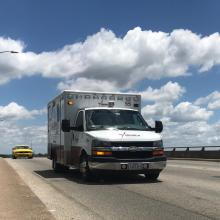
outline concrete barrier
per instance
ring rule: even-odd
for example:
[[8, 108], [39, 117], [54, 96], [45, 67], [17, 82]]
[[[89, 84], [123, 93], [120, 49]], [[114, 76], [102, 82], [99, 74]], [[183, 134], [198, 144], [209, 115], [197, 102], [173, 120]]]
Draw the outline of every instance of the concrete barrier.
[[193, 158], [212, 159], [220, 159], [220, 146], [209, 146], [207, 147], [173, 147], [165, 148], [165, 153], [168, 158]]

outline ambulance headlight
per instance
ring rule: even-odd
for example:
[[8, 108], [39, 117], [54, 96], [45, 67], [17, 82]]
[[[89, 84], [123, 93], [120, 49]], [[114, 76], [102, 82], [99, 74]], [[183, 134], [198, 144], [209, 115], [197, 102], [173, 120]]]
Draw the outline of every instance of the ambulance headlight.
[[157, 141], [154, 141], [153, 143], [153, 147], [159, 148], [163, 148], [163, 141], [161, 140]]
[[92, 141], [92, 147], [110, 147], [111, 145], [111, 143], [107, 141], [103, 141], [95, 139]]

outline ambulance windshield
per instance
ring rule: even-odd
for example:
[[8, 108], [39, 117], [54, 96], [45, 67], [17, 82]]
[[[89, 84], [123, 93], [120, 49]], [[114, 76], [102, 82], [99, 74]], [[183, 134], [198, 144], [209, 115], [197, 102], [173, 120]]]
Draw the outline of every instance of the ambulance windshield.
[[99, 130], [113, 128], [121, 130], [152, 130], [145, 121], [141, 115], [138, 111], [127, 110], [115, 109], [93, 109], [91, 110], [86, 110], [86, 124], [87, 130]]

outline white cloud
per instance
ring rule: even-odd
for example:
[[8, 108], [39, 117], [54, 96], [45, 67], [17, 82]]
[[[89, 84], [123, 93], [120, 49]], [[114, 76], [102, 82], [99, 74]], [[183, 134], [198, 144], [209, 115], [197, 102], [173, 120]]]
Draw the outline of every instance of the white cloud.
[[189, 102], [180, 102], [173, 110], [173, 111], [170, 116], [172, 121], [182, 121], [186, 122], [195, 121], [206, 121], [211, 117], [213, 113], [212, 111], [208, 111], [204, 108], [202, 108], [193, 104]]
[[175, 82], [169, 82], [157, 90], [150, 87], [148, 87], [145, 91], [141, 92], [143, 100], [148, 101], [152, 101], [155, 103], [145, 105], [142, 109], [143, 116], [147, 119], [160, 119], [162, 118], [167, 121], [172, 122], [179, 122], [202, 121], [207, 121], [213, 114], [213, 112], [192, 103], [188, 102], [181, 102], [175, 105], [173, 102], [177, 102], [186, 91], [182, 86]]
[[15, 50], [23, 52], [19, 54], [0, 54], [0, 85], [13, 79], [40, 73], [43, 77], [58, 77], [64, 79], [63, 85], [68, 86], [78, 78], [82, 79], [103, 81], [112, 87], [123, 88], [129, 88], [136, 83], [144, 79], [159, 79], [165, 77], [175, 77], [185, 75], [191, 66], [195, 67], [200, 72], [206, 71], [216, 65], [220, 65], [220, 37], [218, 33], [203, 37], [188, 30], [174, 30], [170, 33], [146, 31], [138, 27], [128, 31], [124, 37], [117, 37], [111, 30], [102, 29], [97, 33], [88, 37], [84, 42], [80, 42], [65, 46], [58, 51], [43, 52], [38, 54], [31, 52], [24, 52], [25, 46], [23, 42], [7, 38], [0, 38], [0, 51], [5, 50]]
[[34, 117], [35, 116], [43, 114], [46, 112], [46, 109], [38, 110], [32, 110], [30, 111], [28, 110], [24, 107], [14, 102], [12, 102], [5, 106], [0, 106], [0, 119], [6, 121], [17, 120], [26, 119], [30, 119]]
[[20, 144], [26, 144], [32, 147], [35, 153], [46, 153], [47, 151], [47, 130], [46, 126], [19, 126], [13, 122], [7, 121], [2, 121], [1, 124], [0, 128], [1, 138], [1, 143], [0, 154], [7, 154], [11, 153], [11, 150], [13, 146]]
[[172, 102], [179, 99], [183, 94], [185, 91], [186, 90], [182, 87], [176, 82], [172, 82], [170, 81], [159, 89], [153, 89], [152, 87], [148, 87], [145, 91], [143, 91], [140, 93], [143, 101], [149, 101], [166, 102]]
[[213, 92], [207, 96], [205, 97], [198, 98], [195, 102], [195, 104], [200, 105], [207, 105], [208, 109], [214, 110], [215, 109], [220, 109], [220, 92], [216, 91]]
[[21, 52], [25, 47], [24, 43], [22, 41], [18, 40], [14, 40], [10, 38], [6, 38], [0, 37], [0, 45], [1, 51], [14, 51]]
[[164, 103], [166, 104], [160, 103], [154, 103], [156, 104], [149, 105], [145, 105], [142, 109], [142, 113], [145, 118], [148, 119], [152, 118], [159, 119], [163, 117], [169, 117], [171, 113], [173, 110], [173, 105], [169, 103], [170, 104]]
[[220, 99], [209, 103], [208, 105], [208, 109], [214, 110], [215, 109], [220, 109]]
[[[43, 52], [38, 54], [29, 51], [25, 52], [25, 44], [21, 41], [0, 37], [0, 51], [9, 50], [21, 51], [17, 54], [10, 54], [8, 53], [0, 54], [0, 84], [6, 83], [13, 79], [15, 79], [40, 73], [43, 77], [58, 78], [62, 79], [57, 88], [61, 90], [65, 89], [84, 90], [113, 91], [129, 89], [138, 82], [145, 79], [157, 79], [182, 76], [187, 74], [191, 66], [200, 72], [209, 71], [212, 67], [220, 64], [220, 38], [219, 33], [215, 33], [209, 36], [203, 36], [193, 33], [188, 30], [174, 30], [170, 33], [145, 31], [138, 27], [128, 31], [126, 35], [122, 37], [117, 37], [112, 31], [103, 29], [99, 32], [86, 38], [84, 42], [75, 43], [71, 45], [67, 45], [56, 51]], [[164, 138], [174, 145], [199, 143], [214, 144], [219, 142], [219, 138], [220, 122], [212, 125], [207, 122], [214, 112], [210, 111], [220, 107], [220, 93], [216, 91], [205, 97], [200, 98], [193, 103], [187, 102], [178, 102], [186, 90], [177, 83], [171, 81], [157, 90], [150, 87], [141, 92], [144, 100], [149, 102], [155, 102], [151, 105], [146, 105], [142, 111], [146, 118], [163, 119], [165, 125]], [[29, 110], [13, 102], [5, 106], [0, 106], [0, 119], [5, 119], [5, 121], [1, 121], [2, 146], [12, 146], [15, 144], [28, 142], [27, 137], [39, 146], [46, 151], [46, 126], [19, 127], [10, 121], [33, 118], [35, 115], [43, 114], [46, 110]]]
[[[200, 99], [193, 103], [187, 102], [178, 102], [183, 94], [186, 90], [178, 84], [170, 82], [160, 88], [156, 89], [148, 88], [146, 94], [145, 100], [154, 102], [153, 104], [149, 104], [145, 105], [142, 109], [142, 113], [146, 120], [150, 125], [154, 127], [154, 120], [161, 120], [164, 125], [163, 138], [165, 147], [190, 146], [196, 146], [219, 145], [220, 139], [219, 135], [220, 129], [220, 121], [211, 125], [209, 122], [210, 117], [215, 113], [204, 107], [200, 107], [199, 104], [208, 104], [209, 98], [204, 100]], [[219, 95], [215, 95], [216, 99]], [[178, 104], [174, 104], [175, 101]]]
[[220, 139], [219, 132], [218, 128], [220, 127], [220, 122], [214, 123], [216, 124], [211, 125], [204, 121], [191, 121], [193, 122], [182, 123], [184, 124], [179, 124], [178, 126], [167, 123], [163, 134], [165, 146], [169, 147], [186, 146], [184, 147], [193, 146], [219, 146]]
[[58, 85], [58, 89], [61, 90], [66, 90], [83, 91], [118, 91], [118, 90], [114, 84], [107, 81], [97, 80], [93, 79], [81, 78], [77, 78], [77, 79], [64, 82], [60, 82]]
[[46, 126], [23, 126], [17, 123], [18, 120], [24, 120], [33, 119], [38, 116], [46, 113], [46, 109], [34, 110], [29, 110], [22, 106], [14, 102], [12, 102], [5, 106], [0, 106], [0, 132], [1, 136], [0, 145], [1, 146], [0, 150], [0, 154], [7, 154], [11, 152], [11, 148], [15, 145], [20, 144], [24, 144], [33, 145], [34, 150], [37, 152], [46, 152], [47, 131]]
[[201, 121], [207, 121], [213, 114], [213, 112], [200, 107], [193, 104], [189, 102], [182, 102], [173, 107], [173, 104], [169, 103], [156, 103], [152, 105], [147, 105], [142, 108], [142, 112], [146, 119], [147, 118], [151, 118], [160, 119], [164, 117], [168, 119], [173, 122], [180, 122]]

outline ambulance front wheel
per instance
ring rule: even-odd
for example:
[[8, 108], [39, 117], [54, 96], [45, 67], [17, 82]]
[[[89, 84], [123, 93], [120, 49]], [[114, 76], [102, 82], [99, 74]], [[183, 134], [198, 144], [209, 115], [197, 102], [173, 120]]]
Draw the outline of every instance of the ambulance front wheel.
[[155, 181], [156, 180], [157, 180], [160, 174], [160, 171], [151, 171], [146, 173], [145, 174], [145, 178], [151, 180]]

